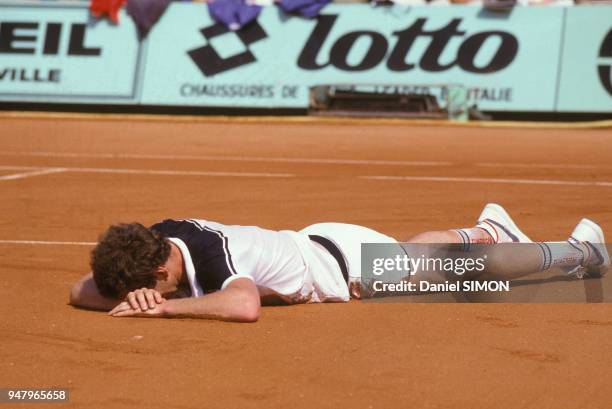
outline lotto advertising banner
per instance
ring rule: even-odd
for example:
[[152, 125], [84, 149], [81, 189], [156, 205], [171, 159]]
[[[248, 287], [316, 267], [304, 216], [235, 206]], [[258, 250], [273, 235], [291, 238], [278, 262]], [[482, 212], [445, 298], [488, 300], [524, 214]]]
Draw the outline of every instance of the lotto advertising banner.
[[132, 19], [122, 12], [120, 25], [90, 18], [87, 5], [7, 5], [0, 2], [0, 100], [234, 107], [307, 108], [309, 86], [324, 84], [380, 84], [389, 85], [460, 84], [467, 88], [469, 100], [483, 110], [499, 111], [574, 112], [612, 112], [612, 6], [556, 7], [518, 7], [506, 12], [494, 12], [467, 6], [431, 7], [373, 7], [369, 5], [332, 5], [325, 7], [318, 19], [311, 20], [285, 15], [274, 7], [266, 7], [256, 22], [235, 33], [212, 21], [204, 4], [176, 2], [172, 4], [144, 41], [139, 42]]
[[205, 9], [192, 4], [175, 4], [150, 35], [142, 103], [150, 104], [277, 107], [306, 107], [308, 103], [308, 86], [331, 83], [425, 84], [458, 83], [469, 88], [471, 100], [485, 110], [548, 111], [554, 108], [564, 12], [563, 8], [517, 8], [507, 13], [489, 12], [477, 7], [373, 7], [369, 5], [327, 6], [317, 20], [309, 20], [284, 15], [274, 8], [266, 8], [256, 23], [239, 32], [231, 32], [211, 20]]
[[137, 40], [135, 28], [130, 18], [122, 13], [120, 25], [116, 26], [105, 21], [91, 20], [86, 6], [80, 5], [13, 5], [0, 3], [0, 100], [10, 100], [43, 102], [57, 102], [134, 103], [138, 102], [136, 94], [141, 44]]

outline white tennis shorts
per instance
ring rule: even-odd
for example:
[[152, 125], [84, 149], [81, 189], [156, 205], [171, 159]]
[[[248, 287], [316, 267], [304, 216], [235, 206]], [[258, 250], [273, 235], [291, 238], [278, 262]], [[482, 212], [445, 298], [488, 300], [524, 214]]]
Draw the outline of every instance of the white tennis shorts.
[[[349, 279], [359, 280], [361, 276], [361, 243], [398, 243], [395, 239], [371, 229], [358, 225], [339, 223], [319, 223], [307, 227], [300, 231], [306, 239], [308, 235], [317, 235], [326, 238], [335, 244], [341, 252], [348, 269]], [[308, 292], [308, 287], [312, 286], [312, 298], [309, 302], [341, 302], [350, 300], [347, 286], [337, 261], [324, 247], [308, 239], [310, 249], [302, 251], [309, 273], [303, 291]]]

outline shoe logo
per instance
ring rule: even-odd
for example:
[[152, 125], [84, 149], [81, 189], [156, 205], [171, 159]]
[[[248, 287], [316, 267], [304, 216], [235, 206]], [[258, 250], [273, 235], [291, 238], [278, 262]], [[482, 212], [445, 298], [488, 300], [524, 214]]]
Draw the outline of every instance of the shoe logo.
[[[609, 94], [612, 95], [612, 65], [599, 64], [598, 67], [598, 72], [600, 80], [602, 84]], [[610, 30], [604, 39], [600, 48], [599, 53], [599, 58], [612, 58], [612, 30]]]
[[[208, 77], [257, 61], [255, 55], [250, 51], [249, 46], [254, 43], [263, 39], [267, 38], [267, 34], [261, 26], [255, 21], [238, 31], [231, 31], [224, 25], [220, 23], [203, 28], [200, 32], [204, 36], [208, 43], [207, 45], [188, 51], [189, 56], [203, 74]], [[237, 37], [244, 47], [244, 51], [240, 52], [228, 57], [222, 57], [210, 43], [211, 39], [224, 35], [233, 35]]]

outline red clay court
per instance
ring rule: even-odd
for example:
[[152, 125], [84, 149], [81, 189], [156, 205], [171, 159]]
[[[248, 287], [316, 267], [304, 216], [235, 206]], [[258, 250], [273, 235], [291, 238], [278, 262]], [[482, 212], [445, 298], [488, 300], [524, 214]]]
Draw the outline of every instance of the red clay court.
[[139, 221], [147, 225], [164, 218], [198, 217], [230, 224], [254, 224], [273, 229], [298, 229], [321, 220], [362, 224], [401, 239], [421, 231], [472, 225], [485, 202], [504, 204], [527, 234], [536, 240], [563, 240], [582, 216], [593, 218], [612, 238], [612, 157], [610, 128], [517, 128], [412, 124], [400, 121], [353, 121], [163, 118], [38, 115], [4, 115], [0, 120], [0, 186], [3, 221], [0, 225], [0, 251], [2, 255], [0, 385], [8, 387], [70, 387], [70, 407], [87, 408], [339, 408], [492, 408], [610, 408], [609, 379], [612, 374], [612, 307], [608, 304], [563, 304], [353, 303], [264, 308], [259, 322], [251, 325], [188, 319], [114, 319], [103, 313], [75, 309], [67, 304], [70, 286], [87, 271], [90, 245], [110, 223]]

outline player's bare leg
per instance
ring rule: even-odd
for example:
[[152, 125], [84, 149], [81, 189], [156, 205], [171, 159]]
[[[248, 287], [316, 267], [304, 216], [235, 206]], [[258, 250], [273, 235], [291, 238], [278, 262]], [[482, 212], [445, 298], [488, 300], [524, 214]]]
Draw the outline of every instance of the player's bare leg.
[[464, 232], [468, 232], [469, 241], [467, 242], [474, 244], [494, 244], [492, 236], [483, 229], [479, 227], [474, 227], [469, 229], [438, 231], [431, 231], [420, 233], [410, 238], [405, 242], [409, 243], [420, 244], [439, 243], [460, 244], [466, 242], [465, 236], [460, 233], [460, 231]]

